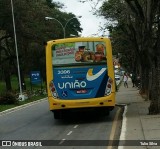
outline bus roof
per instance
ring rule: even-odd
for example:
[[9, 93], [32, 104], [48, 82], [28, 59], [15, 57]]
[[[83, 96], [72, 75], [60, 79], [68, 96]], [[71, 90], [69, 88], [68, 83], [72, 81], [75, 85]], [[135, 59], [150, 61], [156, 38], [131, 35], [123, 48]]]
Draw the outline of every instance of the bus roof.
[[84, 41], [98, 41], [102, 40], [102, 41], [106, 40], [110, 41], [110, 39], [106, 37], [79, 37], [75, 38], [67, 38], [61, 39], [51, 40], [46, 43], [53, 43], [54, 42], [59, 43], [68, 42], [72, 42], [75, 41], [73, 42]]

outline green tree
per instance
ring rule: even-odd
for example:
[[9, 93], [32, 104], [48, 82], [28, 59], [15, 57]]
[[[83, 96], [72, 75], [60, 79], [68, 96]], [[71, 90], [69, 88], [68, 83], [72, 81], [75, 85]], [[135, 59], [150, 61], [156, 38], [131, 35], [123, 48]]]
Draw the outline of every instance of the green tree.
[[[122, 52], [124, 56], [127, 52], [130, 57], [131, 57], [132, 63], [128, 64], [131, 67], [133, 67], [133, 64], [136, 64], [133, 69], [141, 74], [142, 82], [142, 91], [145, 93], [149, 93], [149, 96], [152, 102], [150, 108], [149, 108], [151, 113], [160, 113], [160, 94], [159, 90], [160, 86], [159, 79], [160, 74], [159, 71], [159, 47], [159, 19], [158, 20], [160, 12], [159, 11], [160, 2], [157, 0], [147, 0], [149, 1], [141, 0], [127, 0], [123, 1], [117, 0], [109, 0], [104, 2], [100, 10], [99, 9], [100, 14], [104, 16], [107, 19], [111, 21], [116, 22], [114, 26], [112, 27], [111, 37], [113, 41], [113, 46], [119, 51], [123, 47]], [[150, 79], [147, 79], [150, 73]], [[117, 29], [118, 26], [118, 31]], [[116, 35], [115, 33], [116, 30]]]
[[[71, 13], [67, 13], [60, 10], [63, 9], [63, 4], [57, 2], [57, 3], [53, 2], [49, 0], [34, 0], [36, 1], [28, 0], [13, 0], [14, 11], [17, 41], [19, 55], [19, 59], [21, 74], [21, 79], [24, 83], [24, 76], [29, 74], [30, 70], [41, 70], [43, 76], [45, 79], [45, 51], [43, 43], [49, 40], [57, 39], [59, 38], [63, 38], [63, 32], [61, 26], [55, 21], [46, 21], [45, 18], [47, 16], [52, 16], [56, 18], [64, 24], [72, 17], [75, 17], [75, 15]], [[6, 72], [12, 72], [7, 75], [16, 74], [17, 74], [16, 54], [14, 47], [14, 37], [12, 17], [11, 8], [11, 0], [0, 0], [0, 15], [1, 19], [0, 26], [0, 69]], [[79, 35], [77, 33], [82, 31], [79, 21], [75, 18], [72, 22], [68, 23], [67, 27], [66, 36], [67, 38], [71, 34]], [[7, 86], [7, 90], [12, 87]], [[6, 74], [2, 73], [5, 75], [6, 77]]]

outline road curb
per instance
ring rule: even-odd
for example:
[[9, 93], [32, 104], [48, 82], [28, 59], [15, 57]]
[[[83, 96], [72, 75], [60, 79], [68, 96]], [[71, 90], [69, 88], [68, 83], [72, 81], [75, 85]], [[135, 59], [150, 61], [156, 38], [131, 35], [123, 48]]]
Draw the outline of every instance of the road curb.
[[[127, 105], [125, 104], [118, 104], [116, 105], [123, 106], [124, 106], [124, 110], [123, 114], [122, 125], [120, 136], [119, 140], [125, 140], [126, 135], [125, 137], [126, 131], [127, 117], [126, 118], [127, 109]], [[118, 149], [123, 149], [123, 145], [122, 147], [123, 144], [119, 144]]]
[[0, 112], [0, 116], [11, 112], [16, 111], [23, 108], [30, 106], [43, 101], [47, 100], [47, 96], [46, 98], [42, 98], [42, 99], [31, 102], [23, 105], [17, 106], [13, 108], [8, 109], [4, 111]]
[[117, 103], [114, 105], [119, 106], [127, 106], [127, 104], [117, 104]]

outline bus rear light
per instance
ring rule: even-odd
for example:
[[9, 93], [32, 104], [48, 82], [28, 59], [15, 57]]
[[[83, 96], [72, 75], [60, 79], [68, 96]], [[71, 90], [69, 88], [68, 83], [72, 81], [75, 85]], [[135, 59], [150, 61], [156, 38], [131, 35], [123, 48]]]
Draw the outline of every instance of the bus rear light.
[[105, 95], [110, 95], [111, 93], [113, 80], [109, 77], [108, 80], [105, 91]]
[[54, 85], [51, 81], [50, 86], [51, 87], [55, 86]]
[[54, 92], [55, 90], [54, 86], [52, 89], [51, 87], [51, 91]]
[[58, 95], [53, 82], [51, 81], [49, 85], [51, 93], [54, 98], [58, 98]]
[[108, 81], [110, 84], [114, 81], [110, 78]]
[[108, 84], [107, 87], [110, 88], [111, 88], [111, 84]]

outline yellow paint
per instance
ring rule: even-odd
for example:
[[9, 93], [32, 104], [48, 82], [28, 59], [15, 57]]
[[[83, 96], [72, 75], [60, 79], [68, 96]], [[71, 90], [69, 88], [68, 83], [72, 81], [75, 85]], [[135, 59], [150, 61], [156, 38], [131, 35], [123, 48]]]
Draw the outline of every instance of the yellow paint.
[[92, 74], [93, 70], [94, 69], [89, 69], [88, 71], [88, 75], [91, 76], [93, 76], [93, 72]]
[[108, 147], [106, 148], [108, 149], [112, 149], [112, 140], [114, 140], [114, 138], [115, 132], [117, 127], [118, 119], [120, 112], [121, 108], [119, 106], [118, 109], [114, 118], [114, 120], [112, 126], [110, 135], [109, 140], [111, 140], [109, 143]]
[[[65, 105], [65, 108], [77, 108], [92, 107], [106, 107], [115, 106], [115, 85], [114, 74], [114, 70], [112, 58], [112, 49], [110, 39], [101, 37], [91, 37], [83, 38], [85, 37], [81, 37], [79, 38], [70, 38], [55, 40], [48, 41], [46, 47], [46, 67], [47, 85], [48, 98], [50, 109], [50, 110], [63, 109], [65, 109], [60, 105]], [[73, 100], [74, 99], [70, 100], [64, 99], [66, 100], [60, 100], [53, 98], [50, 92], [49, 86], [49, 82], [54, 79], [52, 65], [52, 46], [55, 44], [64, 43], [81, 42], [85, 42], [88, 41], [102, 41], [105, 43], [107, 56], [106, 55], [107, 62], [106, 60], [106, 64], [108, 67], [108, 76], [113, 80], [112, 87], [112, 92], [109, 96], [105, 96], [100, 98], [87, 99], [83, 100], [79, 99]], [[91, 76], [93, 75], [92, 70], [93, 72], [93, 69], [89, 69], [88, 71], [88, 75]], [[100, 102], [102, 102], [105, 104], [101, 105], [100, 106]], [[108, 100], [111, 101], [113, 102], [108, 102]]]

